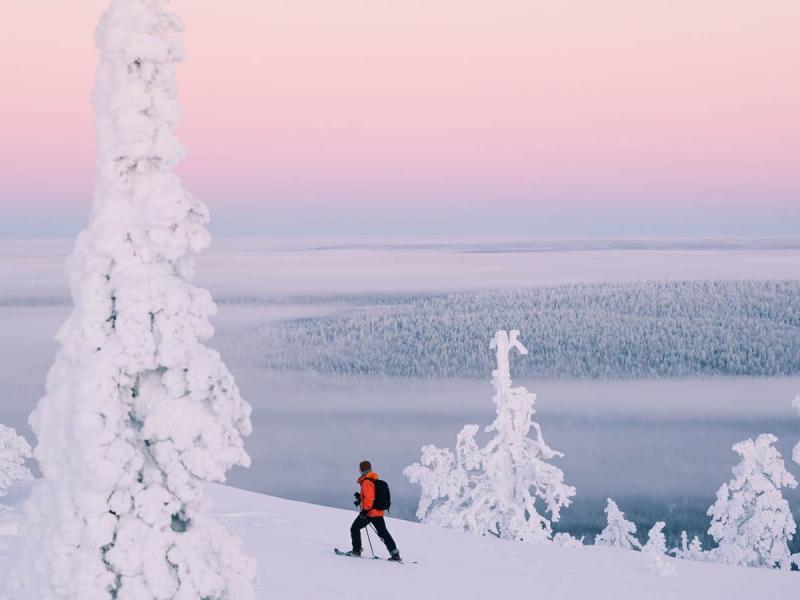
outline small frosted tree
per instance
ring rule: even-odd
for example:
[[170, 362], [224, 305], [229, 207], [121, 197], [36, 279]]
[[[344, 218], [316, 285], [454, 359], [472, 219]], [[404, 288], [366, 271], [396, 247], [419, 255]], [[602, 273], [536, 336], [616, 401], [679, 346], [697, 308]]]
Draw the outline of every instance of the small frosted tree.
[[794, 488], [797, 484], [796, 480], [786, 469], [781, 455], [773, 445], [778, 439], [772, 434], [761, 434], [755, 441], [751, 439], [735, 444], [732, 449], [740, 456], [740, 462], [733, 469], [733, 479], [718, 490], [716, 501], [707, 512], [713, 518], [709, 532], [719, 546], [711, 551], [714, 560], [721, 563], [770, 568], [778, 567], [789, 568], [791, 559], [788, 544], [795, 532], [796, 526], [788, 503], [780, 490], [785, 487]]
[[[404, 472], [411, 481], [421, 485], [421, 497], [417, 515], [424, 522], [507, 539], [534, 541], [550, 539], [552, 535], [551, 521], [559, 520], [561, 508], [570, 504], [576, 488], [564, 484], [562, 471], [546, 461], [562, 455], [545, 444], [539, 425], [533, 421], [535, 396], [522, 387], [512, 388], [509, 357], [512, 348], [526, 355], [527, 351], [518, 339], [519, 331], [498, 331], [490, 346], [496, 351], [497, 369], [493, 371], [492, 384], [495, 390], [496, 419], [485, 431], [494, 434], [485, 447], [480, 447], [476, 439], [478, 425], [467, 425], [458, 436], [455, 452], [430, 446], [424, 448], [421, 462], [407, 467]], [[536, 505], [542, 502], [551, 519], [542, 515]], [[535, 437], [529, 437], [532, 429]]]
[[577, 538], [565, 532], [558, 532], [553, 537], [553, 542], [560, 546], [567, 548], [579, 548], [584, 546], [584, 537]]
[[668, 561], [666, 554], [667, 550], [666, 545], [666, 539], [663, 531], [665, 524], [662, 520], [655, 523], [648, 533], [648, 540], [642, 548], [642, 552], [648, 556], [651, 570], [658, 575], [666, 576], [674, 574], [674, 570]]
[[[25, 464], [27, 459], [31, 457], [31, 448], [27, 441], [12, 428], [0, 424], [0, 498], [6, 497], [10, 487], [19, 482], [31, 479], [32, 475]], [[0, 510], [4, 510], [4, 505], [0, 502]]]
[[672, 548], [672, 554], [677, 558], [686, 560], [703, 561], [709, 560], [703, 549], [702, 544], [698, 536], [695, 535], [691, 541], [688, 540], [688, 535], [686, 531], [681, 531], [681, 544], [679, 548]]
[[595, 540], [594, 544], [627, 549], [639, 549], [641, 546], [635, 535], [637, 529], [634, 523], [625, 519], [624, 514], [610, 497], [607, 501], [605, 512], [607, 516], [607, 525]]
[[179, 112], [176, 97], [175, 64], [183, 58], [180, 19], [166, 10], [167, 0], [112, 0], [97, 29], [96, 42], [101, 54], [94, 97], [97, 116], [98, 160], [94, 203], [88, 226], [76, 242], [68, 267], [74, 310], [57, 335], [62, 346], [48, 375], [47, 392], [30, 419], [38, 441], [35, 452], [44, 476], [27, 505], [20, 564], [9, 588], [9, 597], [21, 600], [251, 600], [254, 596], [255, 563], [240, 551], [240, 542], [210, 517], [206, 482], [223, 481], [230, 467], [250, 464], [242, 439], [251, 432], [250, 411], [218, 353], [204, 345], [213, 333], [209, 319], [216, 309], [208, 292], [192, 285], [193, 256], [209, 244], [207, 207], [184, 190], [173, 168], [185, 153], [174, 134]]

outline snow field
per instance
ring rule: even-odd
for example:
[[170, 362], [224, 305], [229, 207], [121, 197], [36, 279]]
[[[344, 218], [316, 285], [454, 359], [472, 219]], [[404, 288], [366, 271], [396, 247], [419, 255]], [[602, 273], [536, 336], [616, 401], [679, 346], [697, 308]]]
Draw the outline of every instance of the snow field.
[[[214, 516], [243, 541], [245, 552], [256, 559], [260, 568], [255, 590], [258, 600], [282, 599], [289, 600], [471, 600], [539, 598], [551, 600], [684, 600], [691, 599], [750, 600], [790, 598], [798, 585], [798, 574], [770, 570], [727, 566], [666, 558], [676, 575], [664, 577], [654, 572], [645, 553], [604, 547], [563, 548], [552, 543], [528, 544], [482, 537], [388, 518], [389, 527], [404, 557], [421, 562], [417, 565], [397, 565], [382, 561], [356, 560], [334, 556], [333, 547], [349, 547], [349, 526], [357, 513], [285, 500], [215, 485], [210, 489], [215, 505]], [[0, 535], [0, 579], [16, 544], [13, 535]], [[19, 512], [0, 517], [0, 524], [12, 525], [20, 519]], [[374, 547], [383, 558], [389, 555], [372, 533]], [[22, 500], [22, 492], [9, 497]]]

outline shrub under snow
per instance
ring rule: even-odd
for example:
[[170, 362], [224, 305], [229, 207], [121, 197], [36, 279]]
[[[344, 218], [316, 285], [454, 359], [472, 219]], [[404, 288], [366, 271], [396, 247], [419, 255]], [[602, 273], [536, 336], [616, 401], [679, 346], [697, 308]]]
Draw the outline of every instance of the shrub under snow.
[[788, 503], [780, 490], [785, 487], [793, 488], [797, 486], [796, 480], [786, 469], [781, 455], [773, 445], [778, 440], [773, 434], [762, 434], [754, 441], [750, 439], [733, 445], [733, 449], [741, 458], [740, 463], [733, 468], [733, 479], [718, 490], [716, 501], [707, 512], [713, 518], [709, 533], [719, 545], [710, 552], [716, 562], [759, 567], [776, 567], [789, 568], [791, 560], [788, 543], [795, 534], [796, 526]]
[[210, 518], [206, 482], [223, 481], [229, 468], [250, 463], [242, 439], [251, 432], [250, 411], [218, 353], [203, 345], [214, 333], [208, 319], [216, 310], [209, 293], [192, 285], [193, 256], [209, 244], [207, 207], [185, 191], [172, 168], [185, 153], [174, 134], [179, 112], [176, 100], [175, 63], [183, 58], [179, 19], [166, 10], [167, 0], [113, 0], [97, 28], [96, 41], [101, 53], [95, 96], [98, 136], [97, 186], [89, 226], [77, 239], [68, 272], [75, 310], [57, 334], [62, 347], [48, 376], [46, 393], [30, 420], [39, 442], [35, 450], [45, 480], [34, 489], [21, 537], [25, 547], [8, 595], [18, 600], [252, 600], [255, 563], [241, 553], [239, 541]]
[[[492, 341], [491, 347], [496, 351], [497, 369], [493, 371], [494, 400], [497, 415], [494, 423], [486, 428], [486, 432], [494, 434], [486, 446], [481, 447], [476, 439], [478, 425], [467, 425], [458, 435], [455, 452], [433, 446], [424, 446], [420, 462], [406, 468], [404, 472], [411, 482], [421, 484], [421, 495], [417, 516], [423, 522], [506, 539], [537, 541], [548, 539], [552, 536], [551, 520], [558, 521], [561, 509], [570, 504], [576, 488], [564, 484], [562, 471], [546, 461], [562, 455], [545, 444], [539, 425], [533, 421], [535, 396], [522, 387], [512, 388], [509, 361], [510, 350], [515, 349], [524, 355], [528, 352], [518, 339], [519, 331], [498, 331]], [[542, 503], [550, 519], [541, 514], [538, 503]], [[535, 437], [529, 437], [532, 428]]]
[[[18, 482], [33, 478], [25, 464], [26, 460], [31, 456], [31, 448], [27, 441], [12, 428], [0, 424], [0, 498], [5, 496], [11, 486]], [[0, 510], [4, 506], [0, 504]]]

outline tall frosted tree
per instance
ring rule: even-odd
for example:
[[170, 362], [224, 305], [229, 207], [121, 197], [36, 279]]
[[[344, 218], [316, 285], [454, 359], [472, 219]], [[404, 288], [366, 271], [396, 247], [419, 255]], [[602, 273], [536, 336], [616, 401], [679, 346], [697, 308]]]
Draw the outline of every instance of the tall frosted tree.
[[498, 331], [490, 344], [496, 353], [497, 367], [493, 372], [492, 383], [495, 390], [496, 419], [485, 431], [493, 435], [485, 447], [481, 447], [476, 440], [478, 425], [466, 425], [458, 436], [455, 452], [430, 446], [424, 447], [421, 461], [406, 468], [404, 472], [411, 481], [421, 485], [421, 497], [417, 516], [424, 522], [502, 538], [538, 542], [552, 537], [551, 521], [559, 520], [561, 508], [570, 504], [576, 488], [565, 485], [563, 471], [546, 461], [562, 455], [545, 444], [539, 424], [533, 421], [535, 396], [522, 387], [512, 387], [509, 356], [512, 348], [525, 355], [527, 351], [518, 338], [519, 331]]
[[67, 270], [75, 309], [57, 334], [61, 347], [47, 380], [47, 392], [30, 418], [38, 440], [35, 453], [44, 476], [28, 503], [22, 559], [8, 596], [21, 600], [252, 600], [255, 563], [241, 553], [239, 541], [211, 518], [205, 483], [224, 480], [230, 467], [250, 464], [242, 439], [251, 432], [250, 410], [218, 354], [203, 344], [214, 334], [208, 318], [216, 311], [209, 293], [192, 285], [193, 256], [209, 244], [207, 207], [186, 192], [172, 169], [185, 153], [174, 134], [179, 112], [176, 97], [175, 65], [183, 58], [180, 20], [167, 10], [167, 0], [113, 0], [99, 23], [95, 39], [101, 54], [94, 97], [97, 116], [98, 159], [95, 198], [88, 226], [77, 239]]
[[709, 532], [719, 546], [709, 552], [713, 561], [723, 563], [759, 567], [778, 567], [789, 568], [791, 560], [788, 543], [795, 534], [796, 526], [789, 505], [780, 490], [785, 487], [796, 488], [797, 481], [786, 469], [781, 455], [773, 445], [778, 439], [772, 434], [761, 434], [756, 440], [748, 439], [733, 446], [733, 450], [740, 456], [740, 461], [733, 469], [733, 479], [718, 489], [716, 501], [707, 512], [713, 518]]

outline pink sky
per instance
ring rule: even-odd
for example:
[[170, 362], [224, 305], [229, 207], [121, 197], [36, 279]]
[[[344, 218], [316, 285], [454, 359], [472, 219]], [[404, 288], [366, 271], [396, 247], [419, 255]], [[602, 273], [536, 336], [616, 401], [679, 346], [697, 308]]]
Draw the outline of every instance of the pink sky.
[[[191, 154], [181, 168], [187, 185], [221, 215], [253, 211], [286, 219], [310, 214], [364, 217], [416, 215], [441, 218], [457, 209], [459, 217], [479, 219], [497, 207], [509, 215], [550, 215], [564, 222], [582, 215], [668, 215], [673, 220], [707, 219], [721, 211], [744, 222], [755, 218], [800, 224], [800, 3], [795, 0], [652, 0], [557, 1], [499, 0], [173, 0], [173, 8], [186, 20], [189, 61], [178, 71], [184, 117], [180, 134]], [[0, 210], [13, 216], [42, 211], [83, 215], [89, 202], [93, 175], [93, 119], [90, 95], [97, 58], [91, 32], [107, 0], [28, 0], [5, 7], [0, 32], [0, 68], [4, 74], [0, 106]]]

